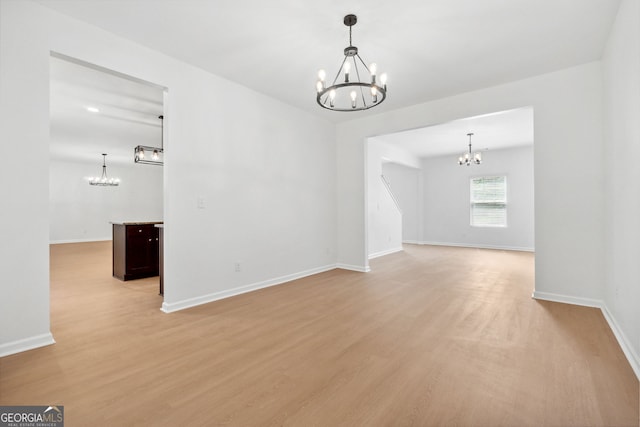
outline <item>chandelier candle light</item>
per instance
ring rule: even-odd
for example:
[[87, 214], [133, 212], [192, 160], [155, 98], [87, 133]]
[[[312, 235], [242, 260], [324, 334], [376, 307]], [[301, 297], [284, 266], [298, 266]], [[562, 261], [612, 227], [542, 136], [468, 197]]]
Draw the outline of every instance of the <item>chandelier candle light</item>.
[[101, 177], [89, 177], [89, 184], [95, 186], [118, 186], [121, 180], [117, 178], [108, 178], [106, 170], [106, 158], [107, 154], [103, 153], [103, 160], [102, 173]]
[[477, 152], [472, 155], [472, 151], [471, 136], [475, 135], [472, 133], [468, 133], [469, 139], [469, 148], [467, 153], [463, 153], [463, 155], [458, 158], [459, 165], [464, 165], [469, 166], [473, 163], [478, 165], [482, 163], [481, 153]]
[[[349, 46], [344, 49], [344, 58], [336, 76], [330, 86], [326, 86], [326, 71], [321, 69], [318, 74], [318, 80], [316, 85], [317, 93], [317, 103], [324, 108], [335, 111], [359, 111], [366, 110], [380, 104], [385, 100], [387, 88], [386, 84], [387, 76], [383, 74], [379, 76], [379, 83], [377, 77], [377, 64], [371, 64], [368, 68], [358, 53], [358, 48], [352, 45], [352, 28], [357, 22], [357, 15], [349, 14], [344, 17], [344, 24], [349, 27]], [[362, 65], [358, 68], [358, 61]]]

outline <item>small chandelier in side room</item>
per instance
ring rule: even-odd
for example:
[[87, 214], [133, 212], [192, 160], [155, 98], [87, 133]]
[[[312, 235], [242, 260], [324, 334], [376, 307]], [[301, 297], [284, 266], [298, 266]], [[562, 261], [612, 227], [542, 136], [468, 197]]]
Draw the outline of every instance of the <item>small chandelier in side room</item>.
[[117, 178], [108, 178], [106, 170], [106, 158], [107, 154], [103, 153], [103, 160], [102, 173], [101, 177], [89, 177], [89, 184], [95, 186], [118, 186], [121, 180]]
[[464, 165], [469, 166], [473, 163], [478, 165], [482, 163], [482, 157], [480, 152], [472, 153], [471, 136], [475, 134], [472, 133], [468, 133], [469, 139], [468, 152], [460, 156], [458, 160], [459, 165]]
[[161, 143], [160, 147], [155, 147], [139, 145], [134, 148], [134, 162], [144, 164], [158, 165], [162, 166], [163, 164], [163, 115], [157, 116], [161, 121]]
[[325, 69], [318, 72], [318, 80], [316, 85], [317, 95], [317, 103], [323, 108], [335, 111], [359, 111], [366, 110], [380, 104], [385, 100], [387, 88], [386, 83], [387, 78], [386, 74], [380, 75], [378, 83], [376, 64], [371, 64], [368, 68], [358, 53], [358, 48], [352, 45], [352, 28], [357, 22], [357, 15], [349, 14], [344, 17], [343, 23], [349, 27], [349, 46], [344, 49], [344, 58], [332, 83], [328, 87], [325, 81], [326, 75]]

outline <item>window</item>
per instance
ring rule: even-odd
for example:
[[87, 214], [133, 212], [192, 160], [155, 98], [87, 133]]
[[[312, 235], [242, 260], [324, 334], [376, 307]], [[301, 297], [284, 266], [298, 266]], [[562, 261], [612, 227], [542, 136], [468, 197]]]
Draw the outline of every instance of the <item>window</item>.
[[488, 176], [472, 178], [470, 182], [470, 192], [471, 196], [470, 205], [470, 222], [471, 226], [484, 227], [506, 227], [507, 223], [506, 176]]

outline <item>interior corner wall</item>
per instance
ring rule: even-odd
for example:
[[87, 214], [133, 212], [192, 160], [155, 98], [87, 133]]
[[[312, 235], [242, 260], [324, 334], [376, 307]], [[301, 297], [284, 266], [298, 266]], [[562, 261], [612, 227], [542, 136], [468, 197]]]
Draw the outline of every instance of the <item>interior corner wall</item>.
[[50, 243], [64, 243], [107, 240], [112, 240], [111, 221], [163, 221], [163, 168], [157, 166], [136, 164], [132, 161], [127, 164], [113, 162], [109, 164], [110, 176], [117, 177], [122, 181], [118, 187], [98, 187], [89, 185], [86, 178], [100, 173], [100, 162], [90, 163], [57, 159], [51, 159], [49, 167], [50, 172], [49, 187], [49, 217], [50, 225], [49, 229]]
[[368, 143], [367, 149], [368, 193], [367, 197], [368, 207], [368, 258], [373, 258], [402, 250], [402, 239], [403, 217], [399, 206], [382, 179], [382, 158], [387, 147], [381, 143], [373, 140]]
[[603, 58], [605, 105], [605, 138], [604, 163], [606, 196], [605, 210], [606, 228], [606, 287], [604, 296], [606, 313], [614, 323], [614, 329], [629, 359], [636, 362], [631, 363], [640, 379], [640, 287], [637, 282], [640, 275], [640, 221], [640, 167], [629, 159], [640, 158], [640, 4], [637, 0], [623, 0], [621, 4], [607, 44]]
[[421, 168], [409, 167], [403, 164], [391, 163], [382, 163], [382, 173], [388, 181], [394, 195], [399, 203], [402, 214], [402, 243], [419, 244], [422, 239], [421, 235], [422, 225], [422, 216], [421, 212], [424, 205], [422, 196], [422, 173]]
[[165, 106], [164, 222], [165, 226], [165, 311], [171, 311], [336, 267], [337, 203], [335, 126], [327, 121], [145, 47], [49, 9], [31, 1], [0, 1], [0, 139], [6, 159], [24, 159], [25, 150], [29, 153], [28, 161], [5, 161], [0, 171], [3, 182], [14, 184], [2, 186], [0, 266], [2, 273], [0, 307], [0, 354], [8, 354], [52, 342], [49, 323], [48, 225], [49, 151], [49, 58], [52, 51], [168, 88]]
[[[462, 167], [457, 164], [455, 155], [432, 157], [423, 159], [423, 193], [424, 203], [422, 244], [428, 244], [487, 248], [498, 249], [534, 251], [534, 203], [533, 146], [484, 151], [482, 164]], [[470, 225], [470, 179], [480, 176], [506, 176], [507, 186], [507, 227], [474, 227]]]
[[604, 274], [604, 253], [603, 208], [604, 196], [602, 163], [602, 70], [600, 61], [526, 79], [350, 121], [337, 125], [338, 175], [338, 262], [366, 266], [366, 198], [364, 141], [371, 136], [438, 124], [457, 119], [528, 106], [533, 106], [535, 146], [534, 155], [536, 278], [536, 291], [545, 295], [565, 296], [575, 301], [587, 302], [601, 299]]

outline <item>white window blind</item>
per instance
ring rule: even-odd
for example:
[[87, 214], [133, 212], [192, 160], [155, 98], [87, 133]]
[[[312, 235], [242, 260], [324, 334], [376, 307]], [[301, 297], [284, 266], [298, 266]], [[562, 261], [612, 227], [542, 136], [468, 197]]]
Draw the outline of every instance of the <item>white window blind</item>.
[[470, 189], [471, 199], [470, 219], [471, 226], [486, 227], [507, 227], [507, 203], [506, 176], [486, 176], [473, 178], [472, 177]]

